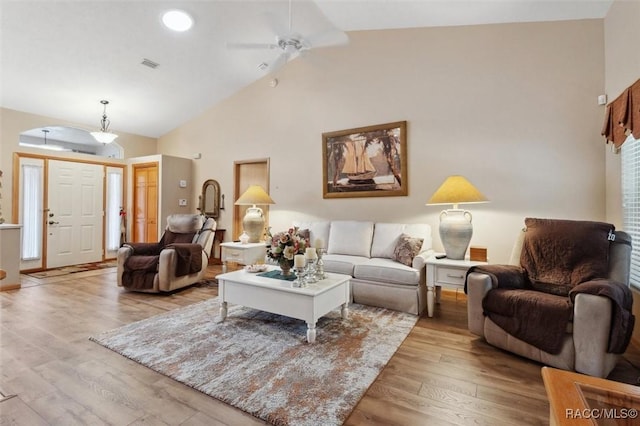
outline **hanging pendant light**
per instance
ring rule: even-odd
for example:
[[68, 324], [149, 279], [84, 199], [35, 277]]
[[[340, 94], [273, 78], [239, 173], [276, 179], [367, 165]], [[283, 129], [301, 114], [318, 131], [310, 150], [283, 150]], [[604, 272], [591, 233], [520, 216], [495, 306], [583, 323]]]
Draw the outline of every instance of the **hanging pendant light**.
[[97, 141], [106, 144], [112, 142], [119, 136], [115, 134], [108, 131], [108, 129], [110, 122], [107, 117], [106, 112], [106, 107], [110, 102], [106, 100], [101, 100], [100, 102], [104, 107], [103, 114], [101, 122], [101, 127], [100, 131], [91, 132], [91, 134]]

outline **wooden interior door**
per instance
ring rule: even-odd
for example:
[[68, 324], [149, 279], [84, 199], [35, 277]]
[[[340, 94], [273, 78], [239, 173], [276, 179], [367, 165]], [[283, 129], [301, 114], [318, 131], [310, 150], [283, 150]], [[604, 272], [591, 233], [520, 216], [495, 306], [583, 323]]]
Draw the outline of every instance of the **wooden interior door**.
[[134, 242], [158, 242], [158, 163], [153, 163], [133, 164], [133, 171], [134, 188], [133, 199], [133, 210], [134, 214], [133, 233], [132, 237]]
[[[269, 192], [269, 158], [252, 160], [240, 161], [234, 162], [234, 202], [242, 195], [250, 185], [259, 185], [263, 187], [268, 194]], [[242, 222], [244, 216], [247, 208], [252, 206], [239, 206], [234, 204], [233, 215], [233, 228], [232, 237], [234, 241], [238, 240], [240, 235], [243, 231]], [[268, 227], [269, 221], [269, 205], [260, 205], [265, 217], [265, 222]]]

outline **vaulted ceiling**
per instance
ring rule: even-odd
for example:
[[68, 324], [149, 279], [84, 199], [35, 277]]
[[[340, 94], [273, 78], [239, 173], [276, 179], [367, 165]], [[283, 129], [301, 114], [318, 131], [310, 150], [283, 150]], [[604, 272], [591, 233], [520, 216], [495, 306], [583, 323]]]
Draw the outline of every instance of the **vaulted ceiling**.
[[[273, 64], [281, 52], [277, 49], [231, 49], [228, 43], [274, 43], [276, 34], [287, 30], [289, 19], [289, 4], [288, 0], [136, 1], [68, 1], [0, 0], [0, 106], [55, 118], [97, 128], [103, 111], [100, 99], [110, 100], [107, 113], [112, 122], [112, 130], [154, 137], [158, 137], [187, 121], [265, 75], [269, 70], [259, 70], [259, 63]], [[291, 17], [292, 30], [304, 37], [337, 29], [345, 32], [399, 28], [601, 18], [605, 16], [613, 0], [293, 0]], [[180, 33], [170, 31], [161, 24], [161, 13], [171, 9], [183, 9], [194, 18], [192, 30]], [[158, 64], [156, 69], [141, 64], [146, 58]], [[349, 43], [336, 48], [349, 49]]]

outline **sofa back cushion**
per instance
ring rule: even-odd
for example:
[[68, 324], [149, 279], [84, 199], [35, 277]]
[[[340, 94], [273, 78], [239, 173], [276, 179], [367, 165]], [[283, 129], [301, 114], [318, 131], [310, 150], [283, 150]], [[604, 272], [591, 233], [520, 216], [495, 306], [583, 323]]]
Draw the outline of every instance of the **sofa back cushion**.
[[534, 289], [544, 292], [566, 296], [573, 287], [583, 282], [599, 278], [606, 278], [608, 274], [609, 247], [610, 243], [608, 237], [614, 232], [614, 226], [608, 223], [588, 221], [530, 218], [525, 219], [526, 230], [520, 259], [521, 265], [527, 272], [528, 277]]
[[391, 259], [393, 256], [395, 247], [401, 234], [403, 233], [405, 225], [404, 224], [390, 223], [376, 223], [375, 225], [372, 245], [371, 250], [371, 257], [378, 258], [386, 258]]
[[308, 230], [309, 232], [309, 242], [311, 247], [320, 248], [327, 248], [329, 236], [331, 222], [327, 221], [305, 222], [298, 222], [294, 221], [293, 226], [298, 227], [299, 231]]
[[204, 221], [204, 216], [197, 214], [172, 214], [167, 217], [167, 229], [174, 233], [194, 233], [200, 230], [203, 225]]
[[200, 230], [195, 236], [192, 242], [198, 244], [202, 246], [203, 250], [206, 254], [210, 254], [213, 245], [216, 227], [217, 227], [217, 222], [212, 218], [207, 218], [205, 222]]
[[205, 217], [199, 214], [172, 214], [167, 217], [167, 226], [162, 240], [165, 245], [176, 243], [195, 243], [199, 232], [203, 226]]
[[404, 233], [412, 237], [418, 238], [422, 238], [423, 240], [422, 248], [420, 249], [420, 253], [432, 249], [432, 236], [431, 229], [430, 225], [426, 224], [407, 224], [404, 229]]
[[352, 255], [366, 257], [371, 257], [371, 249], [374, 227], [374, 223], [366, 221], [332, 221], [330, 232], [327, 252], [330, 254], [337, 254]]
[[397, 247], [401, 235], [405, 234], [411, 237], [420, 238], [423, 240], [420, 252], [431, 249], [431, 229], [429, 225], [425, 224], [407, 224], [385, 223], [376, 223], [371, 250], [371, 257], [378, 258], [385, 258], [394, 259], [394, 252]]

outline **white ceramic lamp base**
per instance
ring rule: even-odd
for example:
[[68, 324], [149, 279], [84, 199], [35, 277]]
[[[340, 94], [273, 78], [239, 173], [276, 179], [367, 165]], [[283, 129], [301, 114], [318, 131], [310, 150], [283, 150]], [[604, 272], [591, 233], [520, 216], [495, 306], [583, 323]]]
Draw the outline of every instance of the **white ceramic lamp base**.
[[243, 229], [245, 233], [249, 236], [249, 243], [255, 243], [259, 242], [264, 232], [265, 221], [262, 209], [254, 206], [247, 209], [245, 215], [243, 219]]
[[464, 260], [473, 232], [472, 221], [472, 216], [470, 212], [462, 209], [450, 209], [441, 211], [440, 217], [439, 234], [448, 259], [459, 260]]

